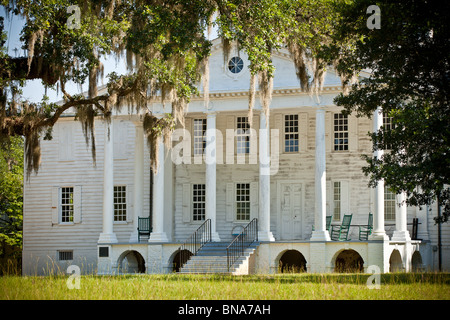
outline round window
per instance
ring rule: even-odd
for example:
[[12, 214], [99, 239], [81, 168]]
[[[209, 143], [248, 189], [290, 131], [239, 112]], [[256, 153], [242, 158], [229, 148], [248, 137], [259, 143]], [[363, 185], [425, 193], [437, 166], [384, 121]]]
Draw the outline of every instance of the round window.
[[242, 71], [244, 64], [243, 60], [239, 57], [236, 56], [236, 57], [231, 58], [228, 64], [228, 68], [232, 73], [236, 74]]

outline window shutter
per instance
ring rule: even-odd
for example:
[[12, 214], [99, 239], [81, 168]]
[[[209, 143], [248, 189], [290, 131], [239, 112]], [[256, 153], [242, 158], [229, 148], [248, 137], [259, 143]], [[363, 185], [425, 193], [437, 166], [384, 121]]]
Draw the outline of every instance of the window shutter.
[[299, 113], [298, 117], [299, 119], [299, 151], [303, 152], [308, 150], [307, 149], [308, 131], [308, 115], [306, 112]]
[[[250, 133], [250, 149], [249, 160], [249, 164], [257, 164], [258, 162], [258, 135], [260, 127], [260, 117], [257, 115], [253, 115], [252, 126], [251, 124]], [[263, 129], [265, 128], [260, 128]]]
[[73, 219], [74, 223], [81, 223], [82, 202], [82, 187], [80, 186], [75, 186], [74, 189], [74, 215]]
[[226, 159], [225, 157], [226, 164], [234, 164], [234, 158], [235, 150], [234, 152], [235, 131], [234, 116], [227, 116], [226, 138]]
[[231, 222], [234, 220], [235, 212], [234, 207], [235, 200], [234, 187], [234, 183], [227, 183], [226, 188], [226, 221]]
[[52, 224], [58, 224], [59, 222], [59, 187], [52, 187], [52, 205], [51, 209], [52, 219]]
[[325, 112], [325, 150], [328, 151], [333, 151], [334, 146], [334, 142], [333, 133], [334, 135], [332, 128], [333, 127], [332, 120], [332, 113], [330, 112]]
[[193, 136], [192, 119], [190, 118], [185, 118], [185, 123], [184, 127], [185, 131], [184, 132], [185, 136], [183, 136], [183, 141], [187, 143], [183, 145], [183, 156], [184, 162], [185, 164], [189, 164], [193, 163], [191, 158], [193, 154], [193, 147], [194, 149], [193, 142]]
[[191, 218], [191, 201], [192, 203], [191, 194], [191, 185], [187, 183], [183, 184], [182, 191], [182, 221], [185, 223], [190, 222]]
[[250, 185], [250, 220], [255, 219], [253, 218], [258, 218], [259, 214], [259, 186], [258, 182], [251, 182]]
[[[284, 133], [284, 128], [283, 123], [282, 114], [276, 114], [274, 117], [274, 129], [277, 130], [278, 128], [279, 132], [279, 145], [282, 153], [283, 152], [284, 153], [285, 152]], [[271, 152], [272, 152], [273, 155], [273, 149]]]
[[66, 161], [73, 160], [74, 154], [73, 150], [74, 144], [73, 125], [69, 123], [61, 122], [58, 127], [58, 155], [60, 161]]
[[342, 217], [346, 214], [350, 214], [353, 212], [350, 212], [349, 199], [349, 181], [341, 181], [341, 217]]
[[349, 141], [349, 151], [357, 151], [358, 149], [358, 117], [349, 115], [348, 118]]
[[[131, 184], [126, 186], [126, 221], [129, 223], [133, 222], [134, 216], [134, 185]], [[140, 198], [139, 201], [142, 201]]]

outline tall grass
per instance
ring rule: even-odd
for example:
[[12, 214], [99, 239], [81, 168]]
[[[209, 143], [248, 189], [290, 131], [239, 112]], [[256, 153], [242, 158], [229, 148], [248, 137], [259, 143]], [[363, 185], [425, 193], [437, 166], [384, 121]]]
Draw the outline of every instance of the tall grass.
[[123, 299], [145, 300], [154, 299], [170, 300], [199, 299], [204, 300], [211, 299], [222, 300], [247, 299], [251, 300], [328, 299], [409, 299], [439, 299], [450, 300], [450, 273], [395, 273], [381, 275], [381, 289], [369, 289], [366, 284], [369, 274], [290, 274], [268, 275], [235, 276], [223, 275], [187, 275], [175, 274], [157, 275], [81, 276], [80, 283], [80, 289], [69, 289], [67, 285], [68, 276], [55, 275], [43, 276], [10, 276], [0, 277], [0, 299], [37, 299], [41, 300], [58, 299], [82, 299], [86, 300]]

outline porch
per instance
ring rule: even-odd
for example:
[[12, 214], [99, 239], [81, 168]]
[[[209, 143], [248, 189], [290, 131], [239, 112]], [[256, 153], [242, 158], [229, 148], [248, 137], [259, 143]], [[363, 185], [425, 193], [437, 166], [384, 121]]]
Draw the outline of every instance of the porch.
[[257, 273], [302, 272], [318, 273], [337, 272], [368, 272], [369, 267], [381, 273], [396, 271], [407, 271], [422, 270], [424, 265], [422, 258], [424, 248], [420, 248], [421, 240], [402, 241], [385, 239], [379, 240], [318, 241], [304, 240], [276, 241], [258, 241], [257, 219], [253, 219], [231, 242], [213, 242], [211, 235], [211, 220], [206, 220], [184, 243], [174, 242], [167, 242], [155, 243], [144, 241], [137, 243], [119, 243], [107, 245], [99, 245], [99, 253], [98, 274], [144, 273], [170, 273], [174, 272], [191, 273], [253, 274]]

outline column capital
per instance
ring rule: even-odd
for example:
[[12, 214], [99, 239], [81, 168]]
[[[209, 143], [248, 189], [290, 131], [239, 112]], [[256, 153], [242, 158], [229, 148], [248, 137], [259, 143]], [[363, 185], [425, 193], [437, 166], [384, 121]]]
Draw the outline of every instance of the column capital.
[[315, 107], [316, 111], [326, 111], [325, 108], [326, 110], [326, 106], [324, 105], [316, 105]]
[[208, 119], [209, 118], [216, 117], [217, 115], [217, 111], [212, 111], [210, 110], [206, 112], [205, 113]]

